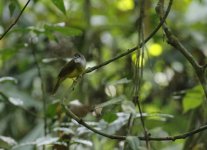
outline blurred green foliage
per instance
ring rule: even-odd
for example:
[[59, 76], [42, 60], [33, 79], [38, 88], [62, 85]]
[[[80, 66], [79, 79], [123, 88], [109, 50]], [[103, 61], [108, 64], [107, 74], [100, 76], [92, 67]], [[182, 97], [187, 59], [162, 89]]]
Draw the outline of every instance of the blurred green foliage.
[[[144, 134], [139, 112], [132, 102], [134, 77], [134, 54], [130, 54], [90, 73], [84, 75], [80, 82], [71, 91], [72, 80], [68, 79], [61, 86], [55, 95], [50, 95], [59, 72], [64, 63], [77, 51], [83, 54], [87, 60], [87, 68], [101, 63], [137, 45], [138, 40], [137, 27], [139, 20], [139, 0], [78, 0], [74, 1], [70, 0], [32, 0], [17, 23], [0, 42], [0, 141], [0, 148], [25, 150], [40, 149], [44, 144], [46, 149], [87, 149], [103, 150], [120, 149], [136, 149], [137, 145], [141, 149], [145, 149], [145, 143], [133, 136], [140, 136]], [[198, 80], [193, 69], [183, 55], [167, 44], [161, 29], [145, 46], [144, 68], [140, 99], [143, 110], [146, 127], [152, 137], [162, 137], [180, 134], [199, 127], [206, 123], [206, 112], [203, 92], [199, 85]], [[172, 31], [189, 50], [201, 66], [206, 62], [207, 49], [206, 40], [207, 35], [206, 28], [207, 0], [181, 0], [173, 2], [173, 7], [167, 20], [168, 25]], [[184, 140], [170, 141], [166, 142], [154, 141], [150, 143], [152, 149], [168, 150], [191, 149], [205, 149], [207, 145], [205, 132]], [[17, 17], [26, 2], [21, 0], [0, 0], [0, 35], [4, 32]], [[125, 135], [130, 134], [125, 141], [112, 140], [98, 135], [79, 125], [66, 115], [60, 104], [63, 99], [77, 116], [82, 117], [93, 127], [110, 134]], [[154, 29], [160, 21], [154, 10], [157, 1], [148, 0], [146, 4], [145, 13], [145, 37]], [[135, 119], [133, 125], [128, 129], [128, 118], [131, 113]], [[44, 114], [47, 118], [47, 137], [44, 137]], [[45, 114], [43, 101], [47, 102]], [[40, 68], [41, 76], [38, 71], [37, 62]], [[41, 88], [43, 82], [44, 92]]]

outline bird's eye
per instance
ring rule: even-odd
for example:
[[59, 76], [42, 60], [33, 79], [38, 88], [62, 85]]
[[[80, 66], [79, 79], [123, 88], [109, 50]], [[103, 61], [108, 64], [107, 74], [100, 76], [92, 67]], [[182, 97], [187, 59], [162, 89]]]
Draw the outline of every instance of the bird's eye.
[[80, 56], [81, 55], [77, 53], [74, 55], [75, 58], [79, 58]]

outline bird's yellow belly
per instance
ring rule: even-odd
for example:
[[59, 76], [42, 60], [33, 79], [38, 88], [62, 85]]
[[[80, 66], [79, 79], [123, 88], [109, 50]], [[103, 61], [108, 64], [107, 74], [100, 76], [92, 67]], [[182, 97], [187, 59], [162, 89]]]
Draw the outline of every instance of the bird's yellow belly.
[[74, 78], [79, 76], [83, 71], [84, 70], [80, 70], [77, 69], [73, 70], [70, 74], [69, 73], [67, 77], [70, 78]]

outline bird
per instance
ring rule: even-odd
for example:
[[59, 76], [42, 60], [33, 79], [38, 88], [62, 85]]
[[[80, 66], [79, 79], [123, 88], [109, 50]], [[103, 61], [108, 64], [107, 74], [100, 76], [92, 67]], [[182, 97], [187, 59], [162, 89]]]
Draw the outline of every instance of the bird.
[[62, 82], [67, 78], [77, 78], [85, 71], [86, 65], [86, 60], [84, 56], [85, 55], [83, 55], [79, 53], [75, 53], [72, 58], [72, 60], [65, 64], [63, 67], [60, 71], [58, 75], [56, 84], [55, 85], [53, 90], [53, 94], [55, 94], [59, 87]]

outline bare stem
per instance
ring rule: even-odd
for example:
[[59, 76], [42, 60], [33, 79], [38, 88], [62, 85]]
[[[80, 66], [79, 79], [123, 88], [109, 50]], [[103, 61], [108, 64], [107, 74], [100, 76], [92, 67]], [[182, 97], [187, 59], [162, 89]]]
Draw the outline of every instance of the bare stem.
[[24, 7], [23, 7], [21, 11], [17, 17], [12, 24], [8, 27], [6, 31], [1, 35], [0, 40], [4, 39], [3, 38], [12, 28], [18, 21], [21, 16], [28, 5], [31, 0], [28, 0]]
[[[115, 135], [111, 135], [104, 132], [96, 129], [87, 124], [84, 120], [81, 119], [72, 112], [71, 111], [71, 110], [67, 108], [68, 107], [63, 104], [62, 105], [62, 106], [66, 112], [67, 115], [72, 118], [80, 124], [82, 125], [93, 132], [108, 138], [112, 139], [121, 140], [125, 140], [126, 138], [126, 136]], [[193, 136], [193, 135], [203, 131], [206, 130], [207, 130], [207, 125], [204, 125], [199, 128], [186, 133], [174, 136], [160, 137], [153, 137], [149, 136], [148, 135], [147, 140], [145, 136], [140, 136], [138, 137], [140, 140], [157, 141], [174, 141], [180, 139], [184, 139], [188, 137]]]

